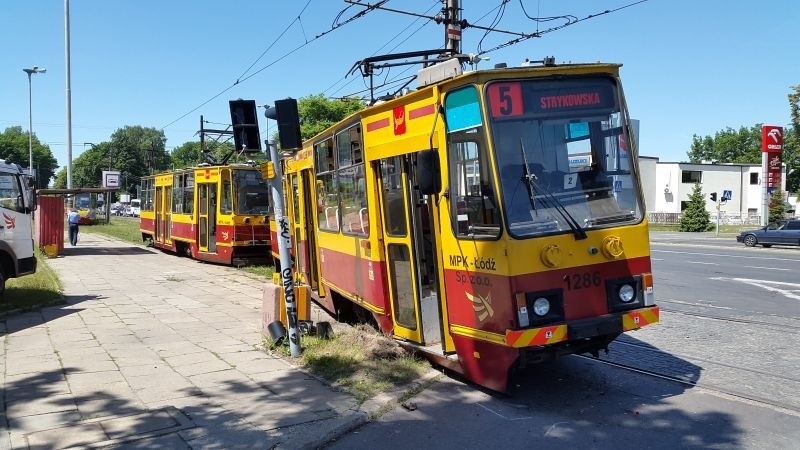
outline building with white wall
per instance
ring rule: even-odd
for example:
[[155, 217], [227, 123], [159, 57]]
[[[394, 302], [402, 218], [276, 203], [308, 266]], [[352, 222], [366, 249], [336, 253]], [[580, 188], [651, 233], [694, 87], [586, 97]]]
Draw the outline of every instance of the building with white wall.
[[[716, 203], [710, 199], [710, 193], [716, 192], [720, 199], [724, 191], [731, 191], [731, 199], [720, 204], [721, 216], [731, 223], [745, 223], [758, 224], [762, 215], [762, 177], [760, 164], [708, 163], [697, 164], [682, 162], [662, 162], [656, 157], [639, 156], [639, 160], [647, 212], [652, 218], [654, 213], [664, 217], [675, 216], [685, 209], [695, 183], [700, 183], [706, 203], [706, 209], [716, 218]], [[781, 188], [787, 198], [785, 190], [786, 168], [782, 167]], [[788, 196], [792, 210], [796, 209], [792, 200], [796, 201], [796, 196]]]

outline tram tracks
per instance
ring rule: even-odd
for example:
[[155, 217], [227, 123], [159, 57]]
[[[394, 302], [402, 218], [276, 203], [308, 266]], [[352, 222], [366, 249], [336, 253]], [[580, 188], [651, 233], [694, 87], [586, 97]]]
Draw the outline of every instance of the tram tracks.
[[660, 311], [689, 316], [705, 318], [729, 322], [752, 325], [757, 325], [767, 327], [775, 331], [781, 331], [800, 332], [800, 325], [779, 324], [781, 323], [763, 321], [724, 316], [724, 315], [702, 312], [695, 312], [663, 307], [664, 306], [659, 305]]
[[[725, 397], [769, 407], [784, 413], [800, 417], [800, 407], [773, 399], [747, 393], [740, 392], [715, 385], [712, 383], [703, 383], [696, 381], [689, 380], [676, 376], [670, 375], [617, 362], [597, 358], [585, 355], [574, 355], [577, 357], [599, 364], [609, 366], [643, 375], [668, 381], [692, 388], [699, 388], [712, 393]], [[790, 379], [794, 382], [799, 380]]]
[[[793, 371], [776, 369], [771, 363], [752, 358], [737, 358], [727, 344], [722, 344], [725, 356], [714, 358], [718, 353], [713, 351], [700, 353], [666, 351], [626, 335], [613, 342], [611, 347], [627, 347], [626, 351], [612, 352], [608, 359], [603, 359], [579, 356], [599, 363], [624, 369], [693, 387], [698, 387], [706, 390], [788, 411], [800, 417], [800, 397], [795, 393], [800, 392], [800, 377]], [[681, 309], [665, 308], [661, 306], [663, 312], [718, 321], [726, 328], [733, 344], [742, 327], [747, 328], [751, 336], [760, 332], [783, 336], [796, 335], [800, 328], [791, 323], [778, 323], [770, 321], [733, 317], [706, 311], [686, 311]], [[780, 320], [791, 322], [796, 319], [778, 316], [768, 316]], [[759, 345], [755, 344], [741, 351], [758, 351]], [[683, 347], [670, 346], [678, 350]], [[703, 305], [688, 305], [699, 307]]]

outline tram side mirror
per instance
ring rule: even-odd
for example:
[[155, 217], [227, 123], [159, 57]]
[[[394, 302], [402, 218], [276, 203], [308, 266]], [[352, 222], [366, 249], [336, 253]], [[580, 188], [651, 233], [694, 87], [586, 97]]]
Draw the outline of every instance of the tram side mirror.
[[417, 177], [419, 190], [422, 195], [433, 195], [438, 194], [441, 190], [441, 174], [438, 151], [432, 149], [419, 152], [417, 159]]

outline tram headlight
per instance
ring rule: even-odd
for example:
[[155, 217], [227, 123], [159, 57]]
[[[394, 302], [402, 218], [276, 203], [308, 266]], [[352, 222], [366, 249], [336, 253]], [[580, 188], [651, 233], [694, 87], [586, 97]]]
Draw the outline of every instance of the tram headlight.
[[547, 298], [539, 297], [534, 301], [533, 306], [534, 313], [538, 316], [542, 317], [547, 315], [550, 311], [550, 302]]
[[620, 300], [624, 303], [629, 303], [635, 299], [635, 288], [629, 284], [624, 284], [619, 287], [618, 294]]

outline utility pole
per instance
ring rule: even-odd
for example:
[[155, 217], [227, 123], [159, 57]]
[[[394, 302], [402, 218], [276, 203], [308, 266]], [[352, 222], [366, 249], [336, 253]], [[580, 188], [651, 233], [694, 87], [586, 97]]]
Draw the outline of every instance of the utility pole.
[[460, 17], [459, 0], [444, 0], [445, 2], [444, 14], [445, 18], [443, 22], [445, 26], [445, 50], [451, 50], [456, 54], [461, 54], [461, 39], [462, 27]]

